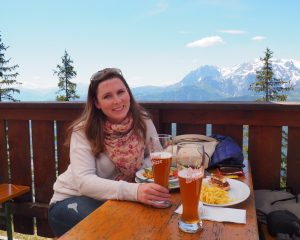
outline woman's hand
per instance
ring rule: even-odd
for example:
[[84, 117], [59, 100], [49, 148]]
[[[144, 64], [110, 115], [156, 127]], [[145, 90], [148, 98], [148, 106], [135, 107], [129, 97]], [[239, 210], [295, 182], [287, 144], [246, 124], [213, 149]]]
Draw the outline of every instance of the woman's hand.
[[158, 204], [154, 202], [156, 201], [171, 201], [171, 196], [168, 189], [157, 184], [153, 183], [142, 183], [144, 184], [140, 184], [138, 188], [137, 199], [138, 201], [148, 205], [150, 205], [158, 207], [161, 206]]

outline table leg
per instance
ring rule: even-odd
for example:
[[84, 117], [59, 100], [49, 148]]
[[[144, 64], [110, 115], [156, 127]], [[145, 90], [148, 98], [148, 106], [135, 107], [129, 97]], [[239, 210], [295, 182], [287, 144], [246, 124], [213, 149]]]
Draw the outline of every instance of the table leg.
[[5, 213], [6, 223], [6, 227], [8, 240], [13, 240], [12, 222], [11, 211], [11, 210], [9, 202], [6, 202], [2, 205], [4, 205]]

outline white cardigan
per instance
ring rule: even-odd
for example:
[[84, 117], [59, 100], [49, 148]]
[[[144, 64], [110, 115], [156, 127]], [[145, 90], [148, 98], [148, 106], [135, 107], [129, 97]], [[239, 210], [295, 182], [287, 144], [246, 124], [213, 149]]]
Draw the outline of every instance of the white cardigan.
[[[72, 133], [70, 147], [70, 163], [66, 171], [59, 176], [58, 177], [54, 185], [54, 194], [49, 204], [74, 196], [87, 196], [99, 200], [105, 200], [109, 199], [124, 200], [137, 201], [137, 192], [139, 183], [131, 183], [124, 181], [117, 181], [113, 180], [116, 176], [116, 171], [114, 163], [103, 153], [97, 158], [94, 157], [92, 153], [90, 144], [82, 130]], [[151, 119], [146, 119], [145, 121], [147, 129], [146, 136], [146, 147], [145, 152], [148, 151], [150, 136], [156, 136], [157, 132]], [[149, 157], [143, 160], [143, 167], [147, 167], [151, 166]]]

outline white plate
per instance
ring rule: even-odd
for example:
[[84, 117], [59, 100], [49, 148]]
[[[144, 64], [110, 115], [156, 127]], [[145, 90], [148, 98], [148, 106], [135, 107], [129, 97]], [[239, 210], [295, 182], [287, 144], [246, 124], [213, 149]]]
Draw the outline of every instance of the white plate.
[[[250, 190], [248, 186], [244, 183], [240, 181], [232, 179], [227, 179], [227, 180], [230, 185], [230, 189], [228, 192], [230, 199], [234, 200], [233, 201], [229, 203], [225, 204], [210, 204], [203, 202], [203, 204], [211, 206], [221, 206], [219, 207], [230, 206], [235, 205], [244, 201], [248, 198], [250, 194]], [[203, 178], [203, 183], [209, 184], [208, 183], [209, 178], [205, 178], [204, 180]]]
[[[169, 187], [170, 191], [172, 189], [178, 189], [179, 187], [179, 182], [178, 181], [174, 182], [169, 181]], [[135, 182], [140, 183], [144, 181], [140, 180], [137, 176], [135, 179]]]
[[[154, 182], [154, 179], [150, 178], [146, 178], [143, 174], [144, 173], [144, 169], [140, 169], [140, 170], [136, 172], [136, 177], [142, 181], [142, 182], [145, 181], [150, 182]], [[176, 177], [177, 178], [172, 177], [174, 178], [170, 178], [169, 181], [170, 182], [178, 182], [178, 178]], [[150, 167], [149, 169], [151, 169]]]

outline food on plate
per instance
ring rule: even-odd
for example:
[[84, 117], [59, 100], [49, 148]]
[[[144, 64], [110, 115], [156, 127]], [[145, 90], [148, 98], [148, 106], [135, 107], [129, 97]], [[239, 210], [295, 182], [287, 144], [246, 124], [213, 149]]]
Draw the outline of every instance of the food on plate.
[[218, 187], [207, 185], [209, 184], [203, 183], [202, 186], [201, 192], [200, 199], [203, 203], [212, 204], [226, 204], [232, 202], [232, 199], [229, 197], [228, 192]]
[[[153, 179], [154, 178], [152, 168], [145, 168], [143, 174], [144, 177], [149, 179]], [[178, 176], [178, 172], [176, 168], [172, 167], [170, 169], [170, 173], [169, 178], [174, 179], [172, 178], [177, 178]]]
[[223, 190], [224, 190], [228, 191], [230, 188], [229, 181], [228, 183], [227, 178], [220, 174], [211, 174], [210, 178], [209, 182], [208, 180], [209, 185], [220, 188]]
[[234, 179], [238, 179], [239, 177], [239, 175], [226, 175], [227, 178]]
[[228, 176], [229, 175], [235, 175], [244, 176], [244, 172], [242, 167], [219, 167], [218, 170], [220, 174]]
[[144, 171], [143, 176], [146, 178], [150, 179], [154, 178], [152, 169], [148, 168], [145, 168]]

